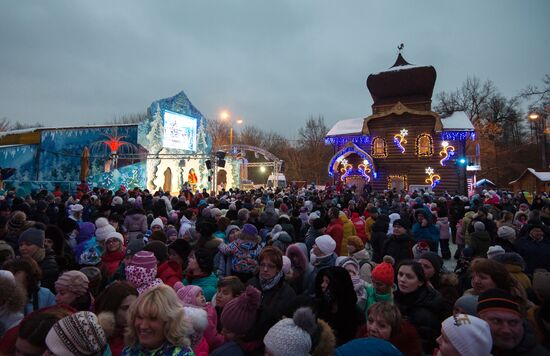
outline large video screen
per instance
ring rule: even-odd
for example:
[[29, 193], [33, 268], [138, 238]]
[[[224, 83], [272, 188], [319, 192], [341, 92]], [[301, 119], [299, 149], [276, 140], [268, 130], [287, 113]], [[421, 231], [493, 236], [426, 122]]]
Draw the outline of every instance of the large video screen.
[[197, 139], [197, 119], [184, 115], [168, 111], [164, 111], [164, 122], [163, 145], [164, 148], [178, 149], [192, 151], [196, 151]]

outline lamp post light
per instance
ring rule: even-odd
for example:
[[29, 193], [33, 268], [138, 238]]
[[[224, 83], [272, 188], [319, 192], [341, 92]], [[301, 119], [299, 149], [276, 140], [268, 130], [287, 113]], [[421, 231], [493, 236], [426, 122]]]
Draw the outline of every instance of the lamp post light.
[[[220, 118], [221, 120], [229, 123], [230, 127], [230, 137], [229, 142], [230, 146], [232, 146], [233, 138], [233, 126], [230, 119], [231, 116], [229, 112], [224, 110], [220, 114]], [[238, 124], [242, 124], [243, 122], [243, 120], [239, 118], [234, 121]]]
[[536, 122], [537, 125], [540, 125], [541, 133], [540, 132], [541, 137], [542, 157], [541, 156], [542, 164], [542, 169], [545, 170], [549, 167], [547, 167], [546, 146], [546, 134], [550, 133], [550, 130], [547, 128], [546, 123], [546, 118], [540, 115], [536, 112], [533, 112], [528, 115], [529, 120]]

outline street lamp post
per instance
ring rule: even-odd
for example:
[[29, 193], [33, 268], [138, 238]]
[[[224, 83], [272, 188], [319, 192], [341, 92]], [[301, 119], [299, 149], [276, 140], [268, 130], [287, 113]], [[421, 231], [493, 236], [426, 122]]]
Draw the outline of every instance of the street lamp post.
[[[528, 118], [531, 120], [537, 122], [537, 125], [540, 125], [541, 131], [541, 136], [542, 158], [541, 156], [542, 164], [542, 169], [545, 170], [549, 167], [547, 167], [546, 146], [546, 135], [548, 132], [548, 130], [546, 126], [546, 121], [545, 117], [541, 117], [538, 113], [534, 112], [530, 114], [529, 113]], [[540, 118], [540, 122], [538, 121]]]
[[[232, 146], [233, 138], [233, 126], [230, 120], [230, 116], [229, 112], [225, 111], [222, 111], [220, 114], [220, 118], [222, 121], [226, 121], [229, 123], [230, 127], [230, 134], [229, 145]], [[241, 119], [237, 119], [235, 122], [238, 124], [242, 124], [243, 122], [243, 120]]]

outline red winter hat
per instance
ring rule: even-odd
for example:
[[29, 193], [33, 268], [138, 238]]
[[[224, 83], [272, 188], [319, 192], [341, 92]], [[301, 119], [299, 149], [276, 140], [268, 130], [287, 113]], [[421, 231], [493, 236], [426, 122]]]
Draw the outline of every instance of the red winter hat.
[[223, 309], [220, 320], [223, 328], [238, 335], [245, 335], [255, 324], [257, 316], [257, 312], [260, 306], [261, 300], [261, 292], [252, 286], [248, 286], [244, 293], [229, 302]]
[[373, 270], [371, 274], [371, 279], [379, 281], [387, 285], [394, 285], [394, 272], [393, 265], [394, 261], [391, 256], [384, 256], [383, 262], [377, 265]]
[[142, 267], [148, 269], [156, 268], [157, 266], [157, 261], [153, 252], [147, 251], [138, 251], [132, 258], [130, 264], [135, 266]]

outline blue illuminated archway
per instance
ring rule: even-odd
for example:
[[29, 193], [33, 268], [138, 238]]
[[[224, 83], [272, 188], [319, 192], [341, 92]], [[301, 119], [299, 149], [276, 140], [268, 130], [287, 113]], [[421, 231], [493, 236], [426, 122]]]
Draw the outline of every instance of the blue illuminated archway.
[[338, 166], [342, 160], [349, 156], [350, 154], [354, 153], [360, 156], [364, 160], [368, 162], [371, 169], [373, 178], [377, 179], [377, 171], [375, 166], [374, 161], [370, 155], [366, 152], [350, 141], [346, 146], [336, 153], [332, 158], [328, 166], [328, 172], [329, 176], [334, 177], [334, 171]]

